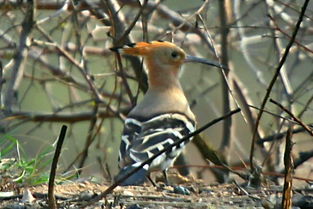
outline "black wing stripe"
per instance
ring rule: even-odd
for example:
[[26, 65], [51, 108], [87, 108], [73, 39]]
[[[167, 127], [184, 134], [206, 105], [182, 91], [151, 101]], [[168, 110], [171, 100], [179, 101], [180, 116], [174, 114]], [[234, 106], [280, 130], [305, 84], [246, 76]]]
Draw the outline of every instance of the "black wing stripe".
[[168, 129], [166, 130], [161, 131], [150, 135], [143, 136], [142, 139], [141, 143], [141, 147], [152, 146], [159, 143], [163, 143], [165, 139], [170, 138], [168, 139], [173, 139], [168, 141], [174, 143], [174, 140], [177, 138], [181, 138], [182, 136], [179, 132], [175, 130]]

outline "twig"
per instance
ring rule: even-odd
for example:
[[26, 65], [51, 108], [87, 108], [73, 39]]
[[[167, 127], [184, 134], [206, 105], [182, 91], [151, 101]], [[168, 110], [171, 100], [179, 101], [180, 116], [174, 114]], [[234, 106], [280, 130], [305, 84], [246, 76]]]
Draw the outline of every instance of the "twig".
[[95, 84], [92, 79], [91, 75], [87, 73], [85, 68], [69, 53], [57, 43], [53, 40], [51, 36], [41, 27], [38, 25], [36, 25], [36, 27], [40, 33], [42, 33], [44, 37], [48, 39], [56, 48], [60, 54], [64, 57], [77, 68], [83, 77], [86, 81], [89, 86], [90, 89], [93, 93], [96, 99], [100, 101], [103, 101], [103, 98], [99, 91], [96, 87]]
[[[274, 141], [282, 139], [286, 134], [288, 132], [281, 132], [283, 133], [278, 133], [265, 137], [261, 139], [256, 142], [258, 144], [262, 144], [266, 142]], [[301, 127], [297, 128], [293, 130], [293, 134], [300, 133], [305, 131], [305, 129]], [[309, 124], [312, 125], [313, 125], [313, 124]]]
[[299, 155], [299, 157], [295, 160], [294, 165], [294, 169], [295, 169], [311, 158], [313, 157], [313, 150], [305, 152], [300, 152]]
[[312, 95], [305, 105], [302, 111], [298, 114], [298, 118], [301, 118], [303, 115], [308, 109], [310, 105], [313, 101], [313, 95]]
[[54, 13], [50, 15], [49, 16], [42, 19], [38, 21], [37, 20], [37, 24], [41, 24], [45, 22], [50, 21], [54, 18], [60, 16], [61, 14], [66, 12], [71, 4], [71, 1], [70, 0], [66, 0], [64, 3], [64, 5]]
[[121, 55], [118, 53], [116, 53], [116, 59], [118, 67], [122, 80], [123, 83], [126, 90], [128, 96], [131, 102], [132, 106], [135, 106], [136, 100], [135, 102], [135, 97], [134, 97], [129, 85], [126, 78], [124, 68], [122, 64]]
[[56, 201], [54, 194], [54, 183], [57, 166], [58, 160], [61, 153], [62, 146], [64, 141], [67, 128], [67, 126], [63, 125], [60, 132], [56, 147], [55, 152], [52, 163], [50, 172], [48, 190], [48, 198], [49, 206], [51, 209], [55, 209], [57, 208]]
[[[183, 32], [189, 32], [197, 34], [205, 43], [212, 51], [212, 44], [208, 41], [207, 34], [206, 34], [200, 29], [196, 27], [195, 27], [180, 15], [176, 12], [175, 12], [166, 6], [157, 2], [149, 1], [146, 7], [148, 9], [155, 9], [158, 14], [161, 18], [163, 18], [167, 19], [172, 22], [173, 25], [178, 29]], [[121, 3], [124, 4], [134, 7], [138, 7], [138, 5], [135, 1], [131, 0], [120, 0]], [[199, 14], [205, 7], [211, 1], [205, 1], [198, 11], [194, 14]]]
[[[294, 43], [298, 45], [299, 47], [308, 52], [312, 54], [313, 54], [313, 50], [308, 47], [307, 47], [303, 44], [302, 43], [295, 39]], [[274, 18], [273, 17], [269, 17], [273, 20], [273, 22], [275, 25], [274, 29], [278, 30], [281, 33], [289, 38], [291, 38], [290, 35], [281, 29], [274, 20]]]
[[[53, 10], [53, 11], [57, 10], [61, 10], [64, 5], [63, 0], [62, 2], [56, 1], [38, 1], [36, 5], [36, 9], [41, 10]], [[27, 7], [27, 2], [25, 1], [1, 1], [0, 4], [0, 10], [4, 10], [8, 8], [9, 7], [11, 11], [12, 10], [23, 8]], [[79, 1], [80, 3], [77, 9], [80, 10], [88, 9], [89, 7], [88, 3], [87, 3], [84, 1]], [[74, 5], [73, 4], [69, 4], [67, 9], [68, 11], [72, 11], [74, 9]], [[96, 6], [100, 7], [99, 3], [95, 3], [96, 5]]]
[[304, 15], [309, 2], [309, 0], [306, 0], [303, 5], [298, 20], [296, 24], [295, 29], [282, 57], [277, 67], [274, 75], [268, 87], [262, 103], [261, 106], [256, 122], [255, 128], [253, 134], [250, 151], [250, 155], [249, 162], [250, 160], [251, 173], [254, 173], [256, 169], [254, 165], [253, 159], [254, 155], [255, 147], [257, 136], [258, 129], [261, 118], [263, 114], [263, 111], [271, 93], [273, 87], [280, 73], [280, 71], [288, 56], [289, 52], [290, 49], [294, 42]]
[[[125, 40], [129, 40], [129, 38], [127, 38], [138, 20], [143, 13], [144, 10], [148, 2], [148, 0], [144, 0], [144, 2], [136, 16], [133, 21], [120, 37], [114, 37], [115, 39], [119, 39], [114, 41], [114, 45], [121, 45], [125, 43]], [[116, 53], [117, 62], [121, 77], [126, 90], [127, 94], [129, 97], [133, 107], [136, 103], [136, 99], [133, 95], [131, 91], [128, 83], [125, 76], [124, 68], [123, 68], [120, 54]], [[141, 5], [139, 0], [137, 4]]]
[[[242, 14], [242, 1], [238, 0], [234, 1], [234, 14], [236, 18], [236, 21], [232, 24], [236, 24], [236, 25], [238, 29], [238, 34], [240, 38], [240, 46], [239, 46], [245, 60], [245, 61], [253, 72], [255, 73], [257, 81], [261, 84], [265, 86], [266, 82], [265, 76], [263, 72], [253, 60], [251, 55], [249, 52], [249, 47], [246, 41], [250, 38], [247, 33], [244, 27], [245, 25], [244, 21], [244, 17], [248, 16], [248, 13], [246, 13]], [[258, 7], [260, 3], [255, 3], [246, 11], [253, 11], [253, 9]]]
[[[228, 14], [224, 15], [224, 11], [219, 11], [224, 16], [221, 20], [221, 27], [222, 41], [221, 46], [222, 54], [221, 59], [218, 54], [217, 50], [214, 46], [214, 42], [212, 36], [209, 31], [209, 30], [206, 26], [206, 24], [200, 14], [198, 16], [199, 20], [201, 21], [205, 31], [205, 37], [203, 37], [203, 32], [198, 34], [201, 38], [214, 53], [215, 57], [217, 57], [219, 62], [216, 66], [221, 69], [220, 73], [223, 78], [222, 83], [223, 104], [223, 108], [224, 113], [230, 110], [230, 105], [229, 96], [231, 96], [236, 106], [242, 109], [241, 105], [237, 100], [233, 93], [231, 86], [228, 79], [228, 75], [230, 70], [228, 64], [229, 64], [227, 48], [228, 43], [229, 23], [229, 19], [227, 22], [226, 18]], [[231, 123], [231, 119], [224, 121], [223, 128], [223, 135], [222, 142], [219, 149], [223, 150], [230, 143]], [[241, 111], [241, 115], [245, 122], [248, 123], [248, 121], [246, 117], [245, 112]], [[225, 7], [228, 7], [227, 3], [224, 3]], [[218, 7], [223, 10], [224, 6]], [[208, 39], [210, 44], [209, 45], [206, 39]], [[228, 8], [225, 8], [226, 13]], [[220, 0], [219, 3], [223, 3]]]
[[[72, 113], [57, 113], [59, 114], [53, 113], [42, 113], [24, 112], [20, 111], [22, 112], [13, 112], [9, 114], [7, 114], [5, 118], [2, 120], [7, 120], [7, 121], [15, 119], [22, 119], [39, 122], [37, 121], [56, 122], [65, 122], [72, 123], [90, 120], [96, 115], [93, 111]], [[115, 113], [111, 113], [107, 111], [99, 111], [97, 117], [102, 118], [110, 118], [114, 117], [118, 114], [125, 114], [129, 111], [126, 109], [122, 110], [119, 110], [121, 111]]]
[[308, 127], [309, 126], [305, 124], [290, 111], [284, 107], [276, 101], [272, 99], [270, 99], [270, 103], [271, 102], [276, 105], [289, 115], [289, 116], [293, 118], [293, 120], [297, 122], [299, 125], [303, 127], [306, 132], [308, 132], [312, 137], [313, 135], [313, 131]]
[[95, 105], [93, 109], [94, 116], [91, 120], [90, 122], [89, 129], [87, 132], [88, 133], [85, 141], [85, 145], [83, 149], [82, 153], [80, 157], [80, 160], [78, 164], [78, 174], [81, 175], [82, 169], [86, 161], [89, 154], [89, 149], [94, 140], [95, 140], [96, 135], [97, 134], [93, 135], [93, 131], [94, 129], [98, 129], [99, 131], [99, 125], [97, 128], [97, 115], [99, 111], [99, 106], [97, 105]]
[[217, 173], [213, 170], [212, 170], [214, 174], [218, 181], [218, 182], [225, 183], [226, 178], [225, 180], [224, 174], [228, 178], [228, 172], [231, 172], [237, 175], [243, 179], [246, 180], [248, 179], [247, 175], [243, 174], [240, 173], [236, 171], [229, 166], [228, 166], [226, 161], [224, 158], [225, 156], [221, 154], [222, 153], [215, 150], [209, 145], [208, 145], [200, 135], [196, 135], [192, 141], [198, 148], [204, 160], [205, 159], [213, 163], [217, 166], [214, 166], [216, 167], [210, 166], [210, 168], [220, 169], [219, 170], [223, 169], [223, 175], [217, 175], [221, 173], [222, 172], [217, 172]]
[[[297, 124], [296, 123], [296, 122], [289, 118], [287, 118], [281, 115], [277, 114], [265, 109], [263, 109], [263, 112], [268, 114], [279, 119], [280, 119], [293, 123]], [[249, 107], [257, 110], [261, 110], [261, 108], [248, 104]]]
[[208, 123], [195, 131], [182, 138], [176, 142], [165, 148], [154, 155], [150, 158], [141, 163], [141, 164], [126, 175], [119, 179], [115, 182], [103, 192], [99, 195], [96, 197], [92, 199], [85, 205], [84, 206], [90, 205], [92, 203], [96, 202], [105, 197], [114, 190], [114, 189], [128, 178], [134, 174], [144, 166], [144, 165], [149, 164], [159, 156], [164, 153], [167, 152], [173, 148], [186, 141], [190, 139], [189, 138], [194, 136], [200, 133], [211, 126], [215, 124], [236, 113], [240, 112], [240, 109], [236, 109], [228, 113], [228, 114], [213, 120]]
[[143, 6], [142, 4], [141, 6], [140, 1], [138, 1], [139, 6], [140, 4], [140, 9], [136, 16], [132, 22], [121, 36], [122, 37], [117, 37], [120, 38], [116, 42], [117, 46], [118, 44], [122, 44], [125, 43], [125, 40], [137, 22], [140, 17], [141, 16], [142, 16], [144, 9], [145, 9], [148, 2], [148, 0], [144, 0]]
[[[123, 36], [124, 33], [126, 29], [125, 20], [125, 18], [122, 13], [117, 6], [118, 4], [116, 0], [105, 0], [107, 1], [102, 0], [101, 3], [104, 10], [109, 16], [112, 27], [112, 34], [114, 38], [113, 43], [113, 47], [120, 46], [126, 43], [132, 43], [133, 41], [130, 35], [131, 34], [129, 34], [123, 38], [124, 43], [119, 43], [116, 41], [120, 41], [119, 37]], [[143, 70], [142, 72], [142, 67], [141, 62], [139, 58], [134, 56], [127, 56], [128, 60], [130, 61], [136, 76], [140, 89], [144, 92], [146, 92], [148, 88], [148, 82], [147, 75]], [[138, 6], [137, 2], [135, 6]]]
[[[294, 91], [289, 78], [288, 79], [287, 66], [283, 65], [280, 71], [280, 76], [284, 93], [286, 96], [289, 102], [291, 108], [292, 108], [292, 104], [291, 102], [292, 98], [291, 97]], [[277, 52], [275, 57], [276, 57], [277, 62], [279, 62], [280, 53], [283, 49], [283, 41], [280, 39], [273, 39], [273, 42], [274, 48]], [[269, 13], [268, 18], [269, 16], [269, 25], [273, 27], [278, 27], [276, 22], [272, 15], [274, 16], [273, 11], [272, 9], [268, 9]], [[273, 37], [278, 37], [279, 35], [279, 31], [273, 30], [271, 30], [271, 33]]]

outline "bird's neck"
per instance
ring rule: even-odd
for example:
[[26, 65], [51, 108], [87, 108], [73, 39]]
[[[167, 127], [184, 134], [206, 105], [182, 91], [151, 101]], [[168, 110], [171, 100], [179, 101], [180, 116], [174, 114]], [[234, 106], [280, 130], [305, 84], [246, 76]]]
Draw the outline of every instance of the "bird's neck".
[[147, 66], [149, 70], [148, 75], [149, 84], [149, 88], [150, 90], [159, 91], [175, 91], [182, 90], [179, 80], [179, 66], [173, 66], [159, 65], [156, 63], [151, 63], [147, 62]]
[[150, 118], [150, 116], [154, 116], [159, 114], [168, 113], [180, 113], [185, 115], [192, 120], [195, 120], [195, 117], [191, 111], [187, 100], [183, 92], [180, 88], [169, 88], [162, 91], [149, 88], [142, 101], [130, 112], [129, 116], [132, 117]]
[[173, 70], [160, 68], [158, 70], [154, 70], [150, 68], [149, 71], [149, 88], [144, 97], [142, 101], [131, 111], [130, 116], [138, 116], [143, 117], [151, 115], [154, 115], [171, 112], [181, 113], [193, 120], [195, 118], [189, 107], [189, 105], [178, 79], [178, 74], [179, 68]]

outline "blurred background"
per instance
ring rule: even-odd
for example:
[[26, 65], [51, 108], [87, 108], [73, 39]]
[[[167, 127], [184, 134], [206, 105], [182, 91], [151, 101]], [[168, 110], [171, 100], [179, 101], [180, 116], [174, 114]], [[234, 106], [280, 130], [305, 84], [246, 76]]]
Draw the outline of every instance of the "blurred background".
[[[304, 1], [240, 0], [170, 0], [150, 1], [128, 0], [58, 1], [0, 1], [0, 58], [1, 62], [0, 87], [1, 96], [0, 129], [0, 158], [35, 159], [36, 172], [28, 174], [30, 179], [49, 169], [55, 143], [62, 125], [67, 125], [68, 129], [58, 169], [60, 174], [92, 177], [110, 182], [118, 170], [117, 159], [124, 119], [135, 103], [141, 99], [147, 88], [146, 71], [141, 59], [136, 57], [124, 57], [120, 60], [108, 48], [138, 41], [164, 40], [173, 42], [181, 47], [189, 54], [201, 57], [228, 66], [229, 71], [194, 63], [187, 64], [182, 68], [181, 82], [193, 110], [197, 115], [198, 127], [239, 107], [242, 112], [211, 127], [202, 133], [199, 140], [209, 147], [204, 147], [196, 143], [190, 143], [184, 153], [185, 165], [194, 177], [202, 179], [207, 183], [224, 182], [229, 178], [220, 178], [213, 166], [207, 159], [212, 151], [225, 163], [237, 170], [248, 169], [251, 146], [257, 116], [266, 93], [270, 91], [270, 97], [288, 110], [312, 131], [313, 113], [313, 3], [310, 2], [295, 40], [276, 80], [274, 76], [287, 46], [290, 41]], [[267, 101], [255, 136], [256, 142], [253, 148], [255, 164], [261, 168], [263, 172], [279, 174], [283, 171], [283, 162], [284, 144], [287, 128], [293, 128], [293, 158], [299, 164], [296, 168], [296, 175], [306, 178], [312, 177], [312, 172], [313, 136], [288, 114], [276, 105]], [[272, 89], [268, 88], [273, 78], [275, 82]]]

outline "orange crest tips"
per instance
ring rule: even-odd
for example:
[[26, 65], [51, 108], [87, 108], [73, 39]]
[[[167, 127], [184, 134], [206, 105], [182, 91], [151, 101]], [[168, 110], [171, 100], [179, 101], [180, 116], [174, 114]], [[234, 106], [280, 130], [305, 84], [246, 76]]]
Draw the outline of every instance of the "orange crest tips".
[[110, 50], [121, 53], [138, 56], [142, 56], [146, 55], [153, 49], [161, 47], [176, 47], [176, 45], [172, 43], [164, 41], [154, 41], [150, 42], [143, 42], [131, 43], [121, 47], [110, 48]]

